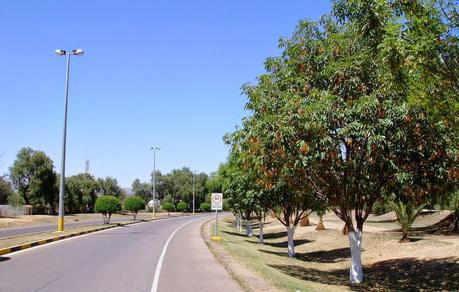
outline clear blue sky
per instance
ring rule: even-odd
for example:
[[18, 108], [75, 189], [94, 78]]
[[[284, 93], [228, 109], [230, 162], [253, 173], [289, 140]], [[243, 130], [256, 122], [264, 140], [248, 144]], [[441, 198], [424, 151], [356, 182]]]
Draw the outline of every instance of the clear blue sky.
[[241, 85], [247, 82], [255, 82], [255, 78], [264, 71], [263, 63], [266, 57], [278, 55], [277, 43], [280, 36], [290, 36], [300, 19], [317, 19], [329, 10], [329, 1], [306, 0], [278, 1], [271, 0], [195, 1], [160, 0], [154, 1], [64, 1], [30, 0], [0, 1], [0, 123], [1, 129], [0, 152], [0, 174], [7, 172], [20, 148], [27, 146], [46, 152], [53, 160], [57, 173], [60, 169], [65, 73], [65, 58], [56, 56], [53, 51], [59, 48], [65, 49], [82, 48], [87, 54], [72, 59], [69, 105], [67, 157], [67, 176], [83, 172], [86, 158], [90, 160], [90, 171], [97, 177], [113, 176], [124, 187], [129, 187], [134, 179], [148, 180], [153, 167], [153, 153], [147, 149], [152, 145], [159, 145], [162, 149], [157, 156], [157, 169], [165, 172], [184, 166], [209, 173], [225, 160], [229, 149], [222, 143], [222, 135], [235, 129], [244, 115], [245, 97], [241, 95]]

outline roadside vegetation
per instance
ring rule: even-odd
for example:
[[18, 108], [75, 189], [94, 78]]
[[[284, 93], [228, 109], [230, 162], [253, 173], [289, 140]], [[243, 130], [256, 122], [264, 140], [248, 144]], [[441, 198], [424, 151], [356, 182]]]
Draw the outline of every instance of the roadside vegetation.
[[284, 226], [287, 238], [287, 257], [296, 258], [295, 233], [300, 222], [314, 212], [323, 213], [330, 209], [342, 222], [342, 232], [347, 235], [351, 261], [347, 279], [350, 284], [361, 284], [364, 280], [362, 250], [364, 226], [373, 209], [382, 213], [394, 209], [402, 231], [401, 242], [408, 243], [411, 226], [423, 208], [433, 209], [448, 202], [451, 211], [449, 232], [457, 232], [457, 194], [459, 178], [458, 160], [459, 74], [458, 1], [407, 1], [333, 0], [331, 12], [317, 21], [301, 21], [291, 37], [280, 39], [281, 56], [265, 59], [266, 73], [257, 77], [257, 84], [245, 84], [242, 89], [248, 100], [245, 107], [250, 113], [235, 132], [226, 135], [224, 139], [230, 147], [228, 162], [220, 167], [217, 180], [235, 217], [235, 226], [239, 229], [243, 225], [249, 238], [253, 233], [252, 219], [256, 219], [260, 229], [258, 242], [265, 245], [264, 222], [269, 211]]

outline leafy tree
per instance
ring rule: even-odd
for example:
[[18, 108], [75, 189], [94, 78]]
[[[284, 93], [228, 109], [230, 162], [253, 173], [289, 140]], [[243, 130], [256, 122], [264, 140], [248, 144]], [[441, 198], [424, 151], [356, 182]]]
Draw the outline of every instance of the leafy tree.
[[12, 167], [10, 169], [10, 177], [19, 194], [24, 198], [25, 203], [29, 205], [40, 206], [48, 205], [52, 214], [55, 214], [58, 192], [55, 186], [56, 180], [56, 174], [53, 169], [53, 162], [43, 151], [36, 151], [30, 148], [22, 148], [18, 153]]
[[183, 202], [179, 202], [177, 205], [177, 210], [181, 212], [183, 212], [187, 209], [187, 205], [186, 203], [182, 201]]
[[114, 213], [121, 211], [121, 202], [117, 197], [106, 195], [102, 195], [104, 196], [99, 196], [96, 201], [94, 209], [96, 210], [94, 211], [103, 214], [104, 224], [109, 224], [111, 216]]
[[153, 197], [153, 192], [152, 185], [148, 183], [141, 183], [139, 179], [135, 179], [133, 183], [132, 184], [132, 189], [134, 193], [135, 197], [136, 196], [142, 197], [145, 202], [146, 202], [150, 201]]
[[200, 210], [202, 210], [204, 212], [210, 212], [211, 208], [210, 204], [205, 202], [204, 202], [200, 204]]
[[133, 196], [126, 198], [124, 202], [124, 208], [132, 213], [135, 221], [138, 211], [143, 210], [145, 207], [145, 202], [143, 198], [139, 196]]
[[5, 204], [8, 202], [8, 198], [9, 196], [14, 194], [14, 192], [11, 186], [11, 185], [4, 177], [0, 176], [0, 204]]
[[164, 202], [164, 200], [162, 204], [162, 209], [168, 212], [168, 216], [170, 216], [170, 212], [173, 212], [175, 209], [175, 207], [172, 202], [166, 201], [168, 202]]
[[68, 177], [66, 181], [65, 204], [66, 212], [72, 213], [83, 212], [93, 212], [93, 207], [97, 198], [98, 186], [97, 182], [93, 176], [89, 174], [85, 173], [81, 173], [76, 175]]
[[349, 279], [351, 283], [360, 283], [363, 279], [360, 256], [363, 226], [376, 200], [394, 193], [400, 197], [411, 196], [422, 202], [428, 194], [439, 194], [450, 185], [457, 189], [457, 121], [458, 113], [457, 70], [448, 68], [448, 64], [455, 64], [457, 45], [446, 32], [438, 10], [432, 2], [406, 1], [334, 0], [332, 14], [324, 17], [320, 22], [301, 22], [290, 39], [281, 40], [282, 56], [266, 60], [267, 74], [260, 76], [256, 86], [246, 86], [245, 91], [249, 99], [246, 106], [253, 114], [243, 121], [242, 139], [234, 139], [233, 148], [241, 147], [246, 154], [246, 163], [258, 172], [261, 182], [273, 197], [274, 210], [281, 208], [287, 225], [293, 208], [298, 215], [314, 205], [314, 197], [320, 198], [348, 226], [352, 261]]
[[110, 196], [114, 196], [121, 200], [123, 200], [126, 196], [125, 192], [124, 191], [118, 184], [117, 180], [115, 178], [109, 177], [104, 178], [106, 179], [99, 178], [97, 181], [99, 189], [99, 194], [105, 196], [109, 195]]
[[163, 198], [162, 202], [163, 204], [165, 203], [169, 203], [173, 205], [173, 200], [172, 196], [168, 195], [167, 195]]

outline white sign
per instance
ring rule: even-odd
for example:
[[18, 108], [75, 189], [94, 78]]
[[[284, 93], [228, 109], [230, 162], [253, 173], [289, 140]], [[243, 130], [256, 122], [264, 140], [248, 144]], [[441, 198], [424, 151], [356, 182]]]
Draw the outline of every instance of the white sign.
[[148, 205], [151, 209], [154, 205], [154, 202], [155, 201], [151, 200], [148, 202]]
[[211, 210], [222, 210], [223, 208], [223, 194], [221, 193], [212, 193], [211, 198]]

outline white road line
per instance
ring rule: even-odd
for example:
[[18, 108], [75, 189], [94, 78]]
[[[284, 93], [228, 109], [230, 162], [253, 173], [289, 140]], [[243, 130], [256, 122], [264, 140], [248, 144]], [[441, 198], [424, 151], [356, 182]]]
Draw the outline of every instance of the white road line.
[[188, 224], [196, 221], [200, 219], [196, 219], [185, 223], [180, 226], [170, 235], [163, 248], [159, 259], [157, 263], [153, 281], [151, 292], [157, 292], [158, 290], [159, 278], [163, 261], [169, 243], [177, 231]]

